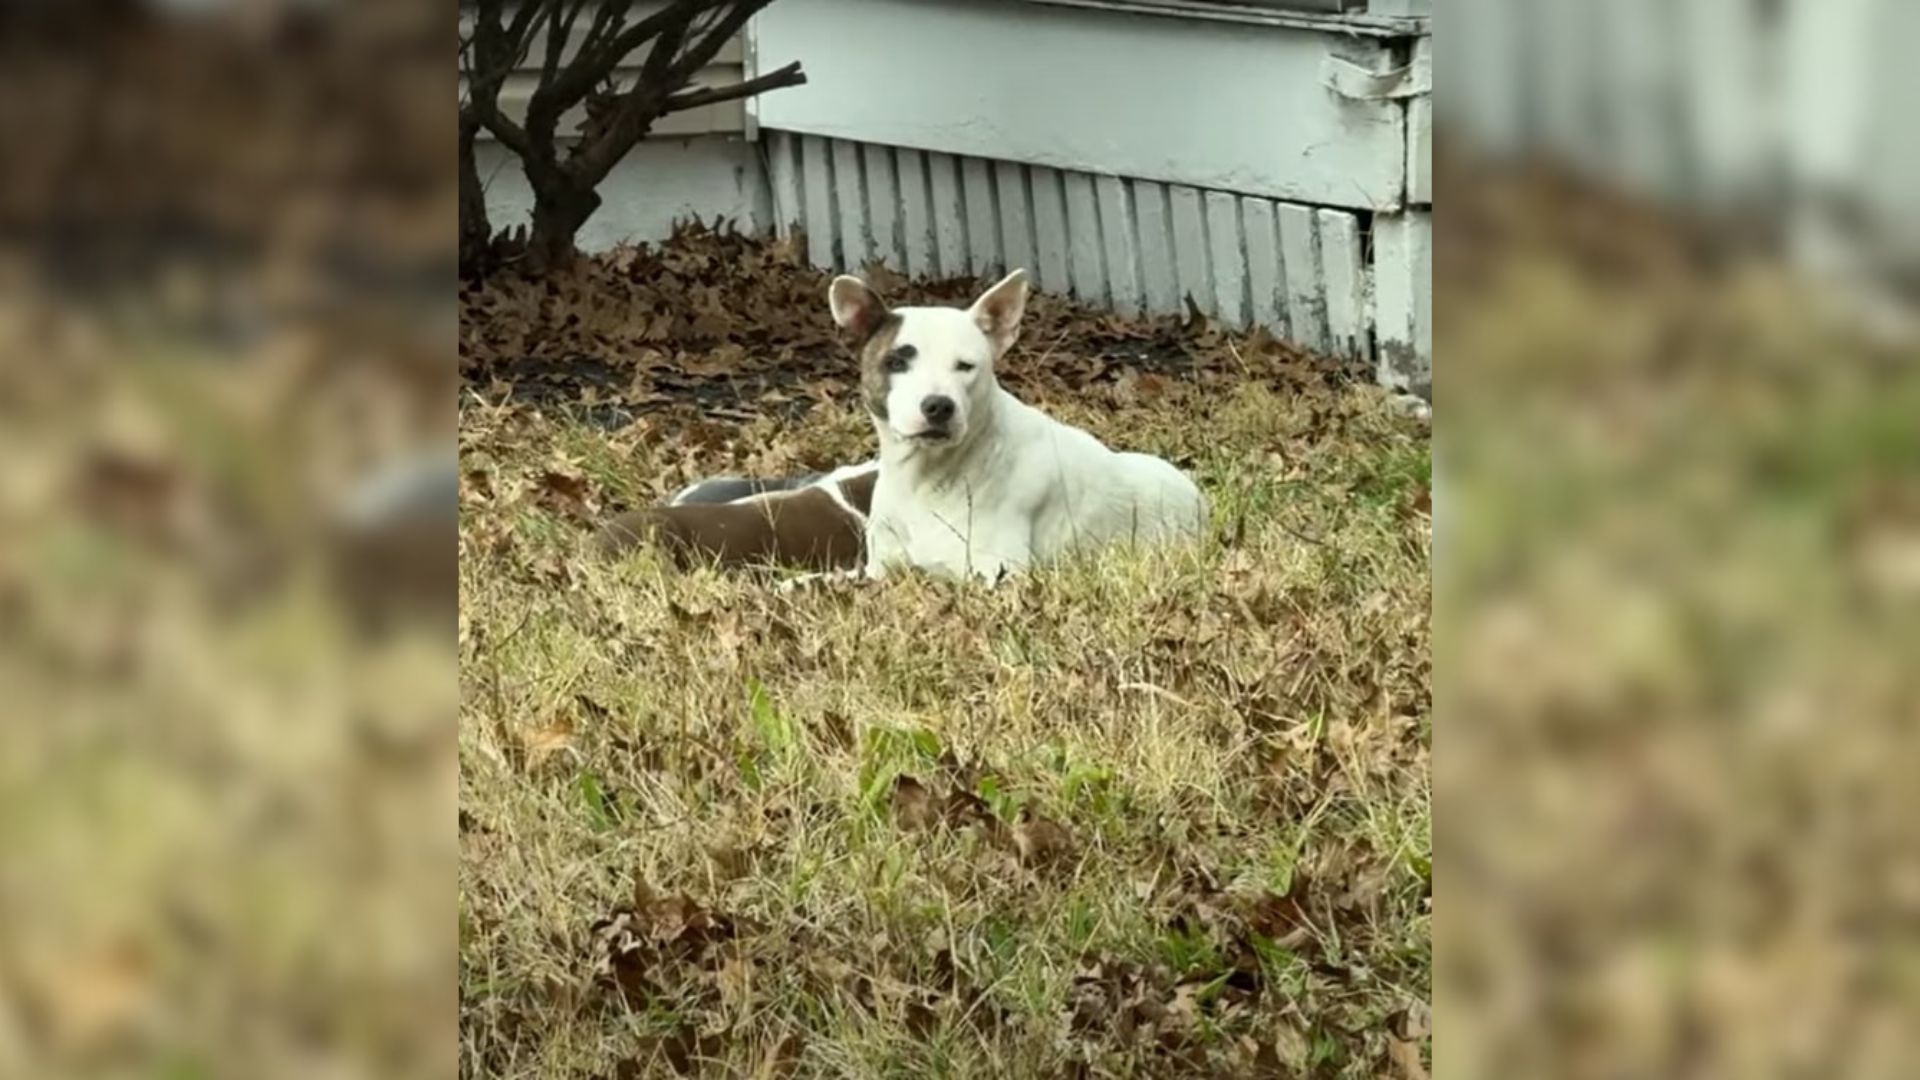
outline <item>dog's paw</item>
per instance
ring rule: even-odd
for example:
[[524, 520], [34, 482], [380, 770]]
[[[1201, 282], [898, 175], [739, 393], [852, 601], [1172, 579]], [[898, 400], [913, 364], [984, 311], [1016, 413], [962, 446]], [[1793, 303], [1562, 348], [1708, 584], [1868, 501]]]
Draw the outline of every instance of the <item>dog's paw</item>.
[[778, 594], [788, 595], [829, 585], [860, 584], [870, 580], [862, 571], [832, 571], [803, 574], [777, 582], [773, 590]]
[[819, 582], [825, 576], [820, 574], [806, 574], [777, 581], [774, 585], [774, 593], [782, 595], [794, 594], [811, 587]]

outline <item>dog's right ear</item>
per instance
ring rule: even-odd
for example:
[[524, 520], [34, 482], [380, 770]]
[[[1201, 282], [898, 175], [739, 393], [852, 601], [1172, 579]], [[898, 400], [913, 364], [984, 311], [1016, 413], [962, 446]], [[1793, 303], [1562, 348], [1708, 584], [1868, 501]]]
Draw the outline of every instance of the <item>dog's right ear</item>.
[[862, 340], [871, 336], [888, 314], [887, 306], [882, 298], [859, 278], [849, 275], [840, 275], [831, 283], [829, 293], [830, 308], [836, 324], [851, 331]]
[[1003, 355], [1017, 339], [1028, 293], [1028, 281], [1025, 269], [1015, 269], [976, 300], [969, 311], [982, 332], [987, 335], [996, 359]]

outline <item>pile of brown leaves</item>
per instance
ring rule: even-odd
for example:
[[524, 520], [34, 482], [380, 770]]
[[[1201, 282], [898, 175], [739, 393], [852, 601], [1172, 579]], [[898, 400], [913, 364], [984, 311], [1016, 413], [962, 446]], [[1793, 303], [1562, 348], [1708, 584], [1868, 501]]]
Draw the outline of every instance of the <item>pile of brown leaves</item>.
[[[642, 415], [666, 413], [676, 429], [702, 419], [741, 423], [763, 414], [793, 418], [821, 402], [847, 399], [858, 377], [830, 316], [826, 298], [831, 275], [806, 265], [803, 237], [767, 241], [694, 221], [657, 247], [642, 245], [582, 259], [567, 271], [535, 278], [506, 271], [461, 289], [460, 371], [469, 389], [488, 402], [567, 403], [598, 423], [619, 427]], [[1056, 295], [1033, 294], [1027, 307], [1019, 359], [999, 374], [1014, 393], [1043, 400], [1115, 385], [1142, 399], [1164, 394], [1172, 377], [1209, 381], [1255, 378], [1316, 381], [1349, 374], [1261, 334], [1236, 342], [1196, 313], [1185, 320], [1132, 318], [1086, 309]], [[864, 276], [895, 305], [967, 305], [990, 283], [970, 278], [911, 281], [875, 263]]]

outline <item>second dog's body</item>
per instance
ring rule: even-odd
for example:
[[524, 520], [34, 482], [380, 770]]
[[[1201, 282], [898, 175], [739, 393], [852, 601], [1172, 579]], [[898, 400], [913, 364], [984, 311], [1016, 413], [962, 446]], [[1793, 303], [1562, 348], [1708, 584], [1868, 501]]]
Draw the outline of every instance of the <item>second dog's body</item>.
[[[710, 564], [727, 567], [784, 566], [823, 571], [857, 568], [864, 563], [865, 520], [877, 474], [877, 464], [868, 462], [820, 474], [774, 480], [748, 480], [726, 477], [703, 481], [679, 492], [668, 504], [622, 513], [602, 529], [597, 543], [605, 556], [618, 557], [645, 541], [657, 543], [680, 565]], [[741, 489], [750, 493], [734, 498], [725, 497]]]

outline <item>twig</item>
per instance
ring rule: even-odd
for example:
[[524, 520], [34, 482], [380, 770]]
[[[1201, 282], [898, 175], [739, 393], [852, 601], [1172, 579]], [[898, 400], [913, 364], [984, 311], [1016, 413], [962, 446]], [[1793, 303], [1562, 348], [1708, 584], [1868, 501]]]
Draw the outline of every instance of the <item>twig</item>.
[[705, 105], [749, 97], [767, 90], [807, 84], [808, 78], [801, 69], [801, 63], [796, 61], [774, 71], [736, 84], [709, 88], [668, 97], [661, 111], [662, 115]]
[[1319, 546], [1326, 546], [1328, 542], [1324, 537], [1316, 537], [1308, 535], [1297, 530], [1282, 520], [1275, 518], [1273, 523], [1284, 532], [1293, 537], [1304, 542]]
[[1143, 691], [1170, 701], [1190, 710], [1197, 708], [1192, 703], [1168, 690], [1153, 684], [1142, 682], [1126, 682], [1118, 685], [1118, 689]]

